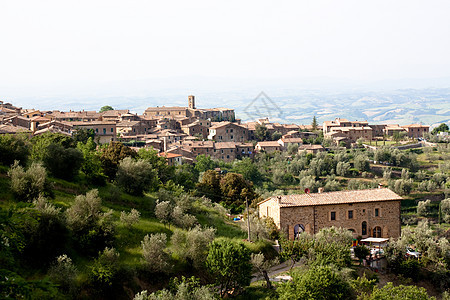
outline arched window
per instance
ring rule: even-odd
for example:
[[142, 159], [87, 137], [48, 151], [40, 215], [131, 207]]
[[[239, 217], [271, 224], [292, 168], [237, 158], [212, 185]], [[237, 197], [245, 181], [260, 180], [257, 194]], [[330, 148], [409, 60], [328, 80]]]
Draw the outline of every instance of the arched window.
[[382, 236], [382, 231], [381, 227], [377, 226], [373, 228], [373, 234], [372, 236], [377, 238], [381, 238]]
[[299, 235], [306, 230], [305, 229], [305, 228], [303, 224], [298, 224], [294, 226], [294, 239], [298, 239]]
[[362, 236], [367, 235], [367, 223], [368, 222], [364, 221], [362, 223], [362, 235], [364, 235]]

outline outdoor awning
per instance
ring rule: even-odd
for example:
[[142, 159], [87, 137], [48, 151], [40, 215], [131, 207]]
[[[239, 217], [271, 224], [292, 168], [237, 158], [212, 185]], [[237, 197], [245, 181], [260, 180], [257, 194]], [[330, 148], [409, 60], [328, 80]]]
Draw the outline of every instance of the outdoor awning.
[[386, 238], [380, 238], [368, 237], [370, 238], [362, 239], [361, 242], [381, 243], [383, 243], [388, 241], [390, 239]]

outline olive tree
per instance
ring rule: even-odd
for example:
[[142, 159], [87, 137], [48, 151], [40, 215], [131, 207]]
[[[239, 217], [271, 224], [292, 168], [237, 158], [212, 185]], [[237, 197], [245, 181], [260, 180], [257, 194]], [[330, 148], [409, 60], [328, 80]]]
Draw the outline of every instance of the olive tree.
[[148, 191], [154, 189], [158, 184], [158, 180], [157, 171], [153, 169], [151, 165], [147, 161], [143, 160], [138, 160], [136, 161], [130, 157], [126, 157], [120, 162], [116, 176], [116, 182], [118, 186], [128, 193], [134, 195], [142, 195], [143, 191]]

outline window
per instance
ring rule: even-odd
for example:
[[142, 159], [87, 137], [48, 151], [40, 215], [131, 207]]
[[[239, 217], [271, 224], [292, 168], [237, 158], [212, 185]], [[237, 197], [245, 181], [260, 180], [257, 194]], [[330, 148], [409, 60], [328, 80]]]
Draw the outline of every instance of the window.
[[330, 214], [330, 219], [332, 220], [336, 220], [336, 212], [334, 211], [333, 210]]
[[348, 219], [353, 219], [353, 210], [349, 210], [348, 213]]
[[231, 135], [230, 138], [233, 139], [233, 135]]
[[381, 227], [377, 226], [378, 227], [374, 227], [373, 230], [373, 237], [380, 238], [382, 237], [382, 232]]
[[379, 217], [379, 208], [375, 208], [375, 217]]
[[[113, 128], [111, 128], [111, 132], [113, 132]], [[134, 130], [135, 132], [135, 129]]]
[[362, 235], [364, 235], [362, 236], [367, 235], [367, 223], [368, 222], [364, 221], [362, 223]]
[[103, 134], [106, 134], [106, 128], [103, 128]]
[[234, 132], [233, 131], [233, 129], [230, 129], [230, 133]]

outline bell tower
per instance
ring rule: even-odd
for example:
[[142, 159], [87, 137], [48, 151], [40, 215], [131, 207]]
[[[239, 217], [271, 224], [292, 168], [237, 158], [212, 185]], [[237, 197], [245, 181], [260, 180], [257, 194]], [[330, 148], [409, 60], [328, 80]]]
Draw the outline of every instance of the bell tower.
[[193, 109], [195, 109], [195, 96], [193, 95], [189, 95], [188, 98], [188, 108]]

